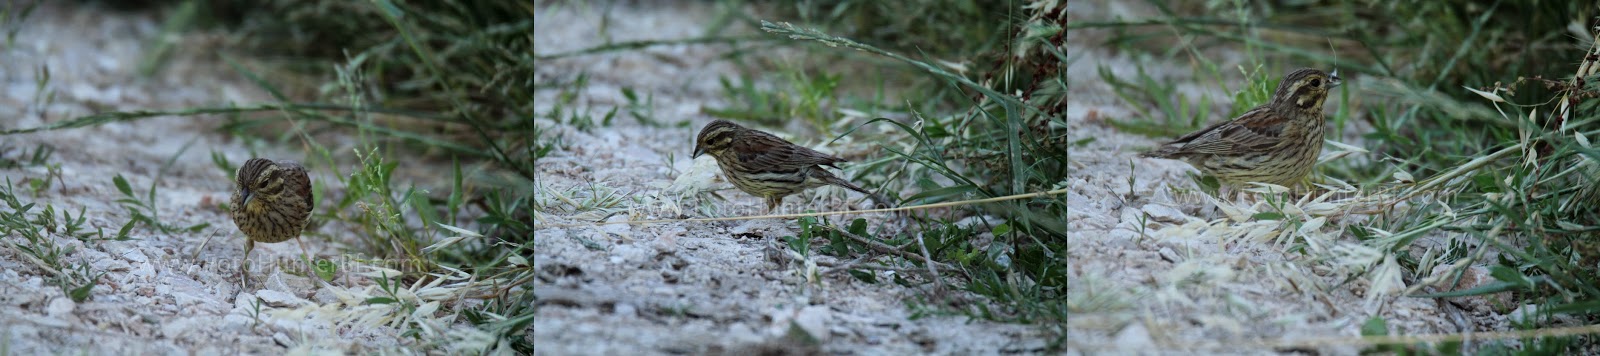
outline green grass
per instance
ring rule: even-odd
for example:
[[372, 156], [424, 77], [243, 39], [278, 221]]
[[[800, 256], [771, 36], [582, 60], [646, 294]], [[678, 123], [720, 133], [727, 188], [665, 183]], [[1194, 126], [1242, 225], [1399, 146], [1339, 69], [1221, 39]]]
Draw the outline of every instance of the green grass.
[[[26, 149], [16, 149], [6, 144], [0, 144], [0, 169], [14, 169], [26, 166], [46, 166], [51, 156], [55, 151], [54, 147], [43, 144], [37, 145], [31, 152]], [[15, 151], [15, 155], [11, 154]]]
[[36, 10], [40, 2], [34, 1], [20, 3], [18, 2], [9, 2], [5, 4], [4, 8], [0, 8], [0, 27], [5, 33], [5, 42], [4, 49], [7, 50], [13, 48], [17, 35], [23, 27], [23, 23], [27, 20], [34, 10]]
[[[19, 196], [11, 179], [7, 177], [4, 188], [0, 188], [0, 200], [6, 207], [6, 212], [0, 214], [0, 236], [16, 237], [3, 240], [5, 246], [17, 251], [22, 258], [49, 275], [47, 280], [75, 302], [84, 302], [92, 298], [92, 292], [103, 272], [93, 270], [88, 261], [72, 258], [76, 247], [59, 245], [54, 237], [68, 237], [87, 244], [105, 241], [124, 241], [132, 239], [127, 235], [136, 224], [132, 220], [114, 235], [107, 236], [104, 230], [90, 225], [86, 207], [79, 207], [76, 212], [63, 208], [59, 210], [54, 203], [45, 203], [42, 208], [36, 202], [26, 202]], [[0, 146], [0, 169], [19, 169], [25, 167], [44, 167], [47, 173], [43, 179], [28, 178], [23, 181], [36, 199], [52, 186], [52, 180], [62, 182], [61, 163], [51, 161], [54, 148], [40, 143], [32, 150], [14, 150], [8, 146]]]
[[[426, 350], [533, 353], [530, 333], [532, 320], [532, 199], [533, 161], [562, 146], [561, 139], [534, 123], [532, 88], [532, 9], [515, 2], [487, 3], [433, 2], [207, 2], [177, 1], [147, 5], [172, 8], [183, 14], [168, 21], [163, 33], [183, 32], [196, 27], [219, 26], [245, 39], [245, 51], [221, 53], [219, 58], [278, 102], [251, 106], [202, 107], [165, 111], [110, 112], [56, 121], [41, 127], [6, 127], [5, 136], [71, 129], [166, 116], [219, 117], [220, 133], [240, 138], [252, 151], [270, 145], [302, 148], [304, 156], [271, 158], [300, 160], [314, 172], [313, 192], [319, 198], [310, 227], [308, 237], [343, 245], [339, 253], [366, 256], [360, 260], [383, 266], [404, 264], [403, 274], [376, 279], [390, 295], [419, 282], [449, 279], [480, 302], [446, 304], [444, 312], [465, 316], [462, 320], [496, 338], [479, 350], [456, 350], [453, 345], [473, 342], [444, 335], [416, 320], [396, 325]], [[87, 231], [82, 210], [75, 214], [46, 205], [42, 210], [18, 200], [8, 185], [2, 196], [14, 209], [3, 226], [25, 236], [11, 244], [49, 271], [68, 294], [81, 301], [93, 289], [96, 273], [65, 258], [72, 253], [35, 234], [40, 226], [88, 241], [105, 238], [99, 231]], [[195, 233], [209, 225], [177, 226], [163, 220], [158, 208], [160, 172], [147, 188], [118, 174], [110, 182], [122, 195], [117, 201], [132, 217], [115, 238], [126, 238], [131, 229], [142, 226], [164, 233]], [[395, 171], [402, 164], [450, 167], [442, 182], [399, 182]], [[29, 153], [0, 149], [3, 164], [36, 165], [49, 159], [50, 151], [42, 146]], [[405, 306], [391, 310], [398, 318], [431, 304], [413, 297], [368, 301], [370, 305], [391, 304]], [[141, 64], [141, 72], [155, 73], [167, 65], [168, 43], [162, 41]], [[314, 272], [323, 279], [360, 271], [337, 271], [328, 260], [307, 256]], [[627, 113], [638, 119], [653, 116], [652, 96], [635, 97]], [[285, 85], [284, 75], [326, 79], [326, 85], [313, 90]], [[324, 145], [327, 134], [354, 137], [353, 149], [333, 149]], [[215, 150], [210, 156], [216, 168], [231, 178], [237, 165]], [[40, 68], [40, 105], [48, 104], [48, 68]], [[568, 121], [590, 120], [603, 127], [612, 119], [576, 115]], [[191, 146], [186, 145], [162, 165], [162, 174]], [[49, 178], [29, 182], [36, 192], [49, 187]], [[8, 6], [6, 28], [17, 22]], [[261, 12], [284, 16], [250, 16]]]
[[[41, 211], [30, 213], [38, 206], [34, 203], [23, 203], [17, 195], [9, 178], [0, 194], [0, 200], [5, 203], [9, 211], [0, 215], [0, 233], [11, 238], [5, 239], [5, 244], [34, 266], [46, 272], [50, 283], [59, 286], [64, 294], [76, 302], [88, 301], [98, 280], [105, 273], [92, 270], [88, 261], [69, 258], [75, 252], [72, 246], [63, 247], [54, 240], [55, 234], [65, 235], [87, 242], [106, 239], [102, 230], [88, 231], [82, 209], [75, 220], [67, 211], [62, 211], [61, 218], [57, 219], [53, 205], [46, 205]], [[125, 227], [116, 239], [124, 240], [127, 232]]]
[[[1482, 5], [1404, 1], [1373, 7], [1348, 2], [1270, 7], [1179, 8], [1151, 2], [1164, 13], [1156, 19], [1073, 23], [1069, 28], [1109, 30], [1112, 35], [1104, 45], [1175, 62], [1212, 63], [1201, 54], [1221, 48], [1246, 48], [1247, 62], [1339, 68], [1343, 76], [1359, 78], [1329, 102], [1334, 141], [1357, 134], [1372, 153], [1361, 159], [1341, 159], [1321, 164], [1319, 175], [1350, 182], [1369, 193], [1382, 194], [1384, 208], [1405, 200], [1409, 210], [1375, 215], [1373, 219], [1343, 228], [1344, 236], [1383, 249], [1410, 272], [1427, 278], [1432, 266], [1461, 262], [1492, 267], [1499, 282], [1468, 291], [1423, 293], [1414, 296], [1438, 298], [1513, 292], [1523, 302], [1588, 321], [1599, 307], [1593, 241], [1600, 237], [1599, 177], [1592, 140], [1600, 131], [1594, 85], [1567, 86], [1586, 50], [1565, 34], [1564, 25], [1595, 23], [1595, 8], [1565, 3], [1503, 2]], [[1173, 86], [1149, 79], [1142, 74], [1132, 80], [1102, 74], [1131, 107], [1154, 108], [1115, 126], [1159, 140], [1171, 134], [1165, 127], [1194, 125], [1210, 99], [1175, 96]], [[1498, 343], [1483, 350], [1539, 354], [1582, 346], [1564, 338], [1538, 338], [1517, 346]], [[1471, 244], [1458, 243], [1447, 254], [1416, 256], [1410, 245], [1427, 236], [1462, 236]], [[1195, 66], [1195, 78], [1215, 78], [1214, 64]], [[1189, 46], [1172, 46], [1173, 34], [1192, 39]], [[1500, 100], [1477, 95], [1467, 87], [1497, 94]], [[1558, 113], [1564, 98], [1571, 98], [1571, 111]], [[1546, 327], [1546, 322], [1516, 325], [1524, 329]], [[1396, 183], [1397, 171], [1415, 179]], [[1258, 79], [1247, 76], [1248, 87], [1257, 88]], [[1220, 93], [1239, 92], [1217, 84]], [[1581, 82], [1592, 83], [1600, 77], [1590, 76]], [[1392, 347], [1389, 352], [1417, 351]]]
[[[920, 125], [882, 118], [868, 121], [858, 126], [885, 125], [902, 144], [881, 145], [894, 159], [876, 163], [896, 172], [889, 177], [890, 181], [907, 180], [921, 192], [900, 199], [904, 205], [984, 198], [1049, 190], [1066, 177], [1065, 161], [1067, 145], [1054, 128], [1066, 121], [1060, 105], [1064, 100], [1065, 73], [1029, 70], [1059, 66], [1030, 66], [1036, 63], [1065, 63], [1065, 55], [1044, 45], [1024, 59], [1004, 62], [999, 68], [984, 68], [985, 72], [1027, 79], [986, 85], [930, 60], [917, 59], [847, 38], [798, 25], [763, 22], [762, 29], [777, 35], [860, 51], [888, 60], [943, 85], [910, 89], [913, 96], [925, 89], [934, 97], [953, 90], [979, 99], [957, 101], [971, 106], [958, 114], [932, 115], [921, 111], [940, 111], [941, 105], [907, 108]], [[1027, 200], [964, 207], [939, 216], [925, 216], [910, 232], [875, 232], [857, 219], [846, 228], [832, 228], [821, 231], [808, 227], [823, 222], [802, 219], [802, 240], [816, 238], [829, 241], [819, 252], [849, 257], [867, 252], [862, 245], [888, 246], [906, 255], [880, 263], [890, 267], [929, 272], [898, 274], [892, 282], [908, 286], [949, 286], [987, 300], [955, 309], [942, 301], [949, 297], [937, 291], [907, 299], [916, 317], [935, 315], [960, 315], [980, 319], [1037, 325], [1058, 337], [1064, 337], [1066, 315], [1064, 254], [1066, 230], [1057, 217], [1064, 215], [1065, 199], [1044, 197]], [[999, 218], [970, 226], [956, 226], [953, 221], [972, 213], [991, 214]], [[865, 283], [878, 282], [868, 270], [850, 270], [850, 274]], [[1007, 25], [1022, 27], [1039, 23], [1020, 21]], [[984, 232], [994, 237], [988, 241], [978, 238]], [[1062, 347], [1058, 338], [1049, 347]], [[791, 238], [791, 248], [810, 248], [795, 244]], [[968, 168], [961, 170], [951, 168], [959, 164]], [[1004, 37], [983, 40], [1006, 41]], [[946, 268], [928, 268], [930, 264]]]
[[22, 181], [32, 192], [32, 196], [37, 198], [57, 184], [63, 182], [62, 167], [60, 163], [50, 163], [50, 159], [55, 151], [54, 147], [44, 144], [39, 144], [31, 151], [24, 149], [17, 150], [13, 157], [13, 148], [6, 144], [0, 143], [0, 169], [17, 169], [25, 167], [44, 167], [46, 172], [45, 177], [39, 179], [27, 178]]
[[[746, 23], [769, 33], [753, 39], [720, 36], [711, 25], [706, 38], [646, 43], [606, 44], [560, 56], [631, 50], [651, 45], [687, 43], [727, 43], [733, 53], [725, 58], [741, 68], [741, 75], [720, 77], [725, 105], [704, 108], [709, 116], [751, 123], [756, 127], [790, 129], [789, 121], [800, 121], [823, 137], [852, 136], [886, 152], [851, 164], [852, 180], [876, 190], [895, 191], [910, 185], [917, 194], [891, 197], [905, 205], [963, 200], [1051, 190], [1066, 178], [1067, 142], [1063, 141], [1065, 77], [1059, 70], [1067, 55], [1045, 44], [1060, 40], [1061, 27], [1016, 3], [948, 0], [880, 3], [855, 1], [810, 2], [778, 5], [769, 16], [723, 15], [729, 21]], [[959, 315], [988, 320], [1035, 324], [1057, 336], [1051, 348], [1063, 347], [1065, 332], [1065, 228], [1058, 217], [1064, 215], [1065, 199], [1045, 197], [1025, 201], [962, 207], [936, 216], [923, 216], [912, 232], [881, 231], [860, 219], [837, 223], [821, 218], [801, 218], [799, 234], [782, 238], [800, 259], [822, 254], [854, 259], [855, 263], [830, 270], [848, 274], [863, 283], [895, 283], [908, 286], [941, 285], [983, 298], [985, 302], [965, 308], [949, 308], [944, 292], [920, 294], [906, 300], [918, 316]], [[589, 207], [580, 191], [550, 192], [539, 210], [574, 212]], [[773, 63], [751, 55], [762, 48], [801, 48], [805, 55]], [[999, 217], [973, 226], [955, 226], [956, 219], [988, 213]], [[889, 280], [877, 279], [879, 270], [907, 271]], [[770, 18], [800, 18], [800, 24], [768, 23]], [[546, 90], [574, 91], [563, 83], [546, 86]], [[994, 236], [991, 241], [973, 242], [984, 234]], [[938, 269], [926, 273], [929, 258]], [[561, 115], [549, 115], [549, 120], [561, 122]], [[818, 29], [838, 29], [845, 36]]]
[[[535, 160], [569, 147], [546, 120], [589, 132], [606, 129], [622, 118], [657, 127], [687, 127], [689, 120], [658, 116], [654, 93], [622, 88], [626, 105], [606, 112], [572, 109], [589, 84], [583, 73], [538, 84], [532, 76], [536, 60], [683, 43], [718, 43], [734, 47], [724, 59], [738, 63], [746, 74], [723, 79], [728, 106], [706, 110], [712, 115], [776, 126], [791, 118], [828, 137], [854, 136], [885, 152], [860, 162], [852, 180], [895, 192], [908, 185], [915, 194], [894, 197], [905, 205], [1002, 196], [1062, 188], [1066, 173], [1064, 54], [1050, 44], [1062, 41], [1060, 25], [1018, 2], [939, 0], [904, 2], [841, 1], [792, 3], [772, 10], [783, 15], [745, 16], [740, 2], [727, 1], [720, 19], [707, 25], [707, 37], [686, 41], [612, 43], [570, 53], [536, 54], [532, 47], [532, 9], [521, 2], [396, 2], [175, 1], [158, 5], [195, 17], [169, 21], [171, 30], [218, 25], [243, 39], [246, 50], [219, 55], [241, 76], [272, 96], [274, 103], [154, 111], [106, 112], [28, 128], [6, 128], [5, 135], [80, 128], [170, 115], [218, 120], [219, 133], [237, 138], [256, 155], [267, 146], [298, 148], [304, 156], [275, 158], [300, 160], [315, 173], [314, 192], [319, 197], [308, 238], [323, 239], [344, 253], [365, 255], [372, 261], [402, 261], [416, 269], [372, 278], [381, 291], [361, 305], [383, 307], [403, 334], [429, 351], [457, 352], [411, 314], [429, 304], [403, 289], [465, 275], [485, 285], [480, 303], [445, 304], [445, 311], [496, 337], [496, 347], [467, 351], [531, 353], [533, 215], [548, 212], [610, 214], [631, 204], [626, 191], [599, 182], [535, 198]], [[906, 298], [916, 316], [949, 315], [1036, 325], [1054, 335], [1050, 349], [1064, 348], [1066, 311], [1064, 198], [1050, 196], [921, 214], [914, 232], [888, 231], [864, 221], [801, 220], [806, 232], [787, 241], [803, 256], [822, 254], [858, 258], [878, 253], [890, 254], [841, 270], [862, 282], [941, 286]], [[139, 190], [124, 177], [112, 179], [132, 217], [128, 226], [185, 230], [162, 222], [156, 212], [156, 185]], [[400, 166], [426, 164], [452, 169], [440, 182], [398, 180]], [[806, 58], [776, 64], [747, 59], [774, 48], [803, 50]], [[746, 37], [718, 37], [719, 30], [740, 22], [767, 32]], [[533, 92], [557, 90], [554, 109], [535, 111]], [[951, 291], [978, 296], [983, 302], [953, 308]], [[236, 165], [213, 151], [212, 164], [231, 177]], [[314, 78], [322, 84], [314, 88], [294, 87], [285, 77]], [[153, 51], [145, 70], [161, 71], [163, 51]], [[771, 18], [798, 18], [807, 22], [794, 26], [760, 21]], [[891, 279], [878, 279], [877, 269], [905, 270]], [[969, 226], [954, 223], [969, 216], [992, 216]], [[333, 147], [329, 136], [353, 138]]]
[[115, 187], [123, 196], [115, 201], [126, 209], [131, 217], [130, 225], [135, 223], [149, 227], [166, 234], [182, 232], [197, 232], [210, 226], [210, 223], [203, 223], [187, 226], [177, 226], [162, 222], [160, 218], [157, 199], [157, 189], [161, 177], [195, 141], [191, 140], [165, 162], [158, 171], [156, 179], [152, 180], [142, 197], [135, 191], [131, 183], [120, 174], [115, 175], [112, 180]]

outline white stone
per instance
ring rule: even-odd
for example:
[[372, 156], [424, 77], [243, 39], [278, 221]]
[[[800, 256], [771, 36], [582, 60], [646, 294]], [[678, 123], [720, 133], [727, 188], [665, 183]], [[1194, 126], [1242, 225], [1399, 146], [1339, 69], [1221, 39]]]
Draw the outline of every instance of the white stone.
[[793, 323], [819, 341], [825, 343], [831, 334], [827, 326], [831, 318], [831, 313], [826, 306], [815, 305], [803, 308], [794, 316]]
[[633, 317], [637, 316], [637, 308], [631, 304], [625, 303], [617, 303], [614, 308], [614, 314], [620, 316], [629, 317]]
[[169, 339], [178, 340], [195, 328], [197, 321], [193, 318], [178, 318], [165, 321], [161, 326], [162, 335]]
[[1146, 204], [1140, 210], [1151, 220], [1167, 223], [1180, 224], [1187, 220], [1187, 216], [1177, 209], [1167, 206], [1159, 204]]
[[295, 307], [309, 303], [309, 301], [293, 294], [289, 293], [272, 290], [259, 290], [256, 296], [261, 299], [264, 304], [275, 307]]
[[46, 309], [47, 315], [60, 318], [70, 315], [74, 310], [76, 306], [76, 303], [65, 297], [59, 297], [50, 301]]
[[1135, 350], [1148, 348], [1155, 343], [1149, 333], [1142, 323], [1130, 323], [1130, 324], [1115, 335], [1114, 342], [1118, 349], [1123, 350]]

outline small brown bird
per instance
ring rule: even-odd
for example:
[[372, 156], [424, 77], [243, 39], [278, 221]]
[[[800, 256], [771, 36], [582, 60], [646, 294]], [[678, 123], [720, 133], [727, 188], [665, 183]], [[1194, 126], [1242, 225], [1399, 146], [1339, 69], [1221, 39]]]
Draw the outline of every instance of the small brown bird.
[[1342, 84], [1340, 78], [1315, 69], [1298, 69], [1286, 75], [1279, 84], [1269, 102], [1248, 111], [1235, 119], [1215, 124], [1181, 137], [1139, 156], [1182, 160], [1225, 183], [1258, 182], [1289, 186], [1299, 183], [1310, 173], [1322, 149], [1325, 127], [1323, 105], [1329, 90]]
[[714, 156], [726, 179], [742, 191], [764, 199], [767, 203], [769, 212], [781, 204], [783, 198], [807, 189], [831, 184], [866, 194], [879, 205], [887, 206], [888, 200], [879, 194], [873, 193], [835, 176], [821, 166], [838, 168], [835, 164], [846, 160], [797, 145], [768, 133], [743, 127], [725, 120], [717, 120], [705, 126], [698, 135], [691, 159], [704, 154]]
[[231, 200], [231, 216], [237, 226], [247, 237], [246, 247], [241, 270], [244, 279], [248, 285], [248, 258], [256, 242], [275, 243], [299, 237], [308, 222], [314, 203], [310, 180], [305, 168], [295, 161], [285, 160], [276, 161], [260, 158], [252, 158], [236, 171], [236, 187]]

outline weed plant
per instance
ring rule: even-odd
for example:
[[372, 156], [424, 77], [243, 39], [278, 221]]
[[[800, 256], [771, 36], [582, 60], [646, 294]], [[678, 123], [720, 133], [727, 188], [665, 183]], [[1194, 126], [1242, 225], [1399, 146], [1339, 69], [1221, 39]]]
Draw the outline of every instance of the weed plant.
[[[1175, 85], [1155, 80], [1143, 71], [1125, 78], [1103, 69], [1101, 75], [1130, 107], [1142, 108], [1135, 117], [1113, 122], [1118, 129], [1159, 139], [1217, 121], [1261, 100], [1257, 90], [1272, 87], [1271, 77], [1295, 67], [1335, 68], [1358, 84], [1345, 87], [1329, 102], [1340, 107], [1330, 119], [1333, 140], [1356, 144], [1370, 151], [1365, 157], [1329, 161], [1320, 166], [1317, 182], [1336, 185], [1347, 180], [1379, 204], [1371, 219], [1345, 227], [1343, 236], [1381, 248], [1411, 275], [1434, 281], [1459, 279], [1462, 268], [1452, 268], [1446, 276], [1431, 275], [1433, 266], [1488, 266], [1497, 282], [1462, 291], [1422, 292], [1420, 284], [1409, 291], [1411, 297], [1451, 298], [1508, 292], [1516, 297], [1512, 306], [1538, 305], [1539, 316], [1515, 327], [1531, 329], [1552, 325], [1557, 314], [1589, 321], [1600, 307], [1594, 241], [1600, 237], [1600, 160], [1593, 142], [1600, 131], [1597, 109], [1594, 63], [1597, 11], [1587, 4], [1552, 2], [1443, 3], [1426, 1], [1301, 3], [1194, 2], [1180, 4], [1150, 1], [1162, 16], [1153, 19], [1076, 22], [1068, 30], [1109, 30], [1104, 46], [1191, 64], [1195, 77], [1210, 81], [1222, 93], [1235, 93], [1233, 113], [1208, 112], [1214, 98], [1177, 96]], [[1492, 343], [1481, 349], [1535, 353], [1582, 349], [1571, 337], [1542, 337], [1520, 344]], [[1242, 50], [1246, 55], [1238, 73], [1217, 63], [1208, 55], [1219, 49]], [[1449, 240], [1448, 248], [1418, 256], [1411, 245], [1424, 238]], [[1231, 89], [1221, 78], [1246, 77], [1245, 86]], [[1445, 342], [1430, 352], [1450, 353], [1462, 344]], [[1408, 346], [1389, 345], [1379, 350], [1406, 352]], [[1385, 323], [1378, 319], [1371, 336]]]

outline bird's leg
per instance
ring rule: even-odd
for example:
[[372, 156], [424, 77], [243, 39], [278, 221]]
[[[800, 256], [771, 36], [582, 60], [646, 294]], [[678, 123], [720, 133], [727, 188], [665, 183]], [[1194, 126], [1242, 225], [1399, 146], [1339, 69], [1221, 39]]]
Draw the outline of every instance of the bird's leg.
[[[302, 258], [310, 265], [312, 264], [313, 260], [306, 247], [303, 240], [300, 236], [296, 236], [295, 240], [296, 240], [300, 247], [302, 251]], [[315, 266], [310, 266], [313, 267], [313, 271]]]
[[318, 280], [322, 278], [320, 274], [316, 273], [319, 271], [318, 267], [314, 261], [313, 257], [309, 255], [308, 250], [305, 245], [302, 238], [296, 235], [295, 239], [300, 246], [302, 253], [302, 258], [307, 265], [313, 276], [317, 276]]
[[245, 288], [249, 289], [250, 285], [249, 266], [249, 257], [254, 247], [255, 241], [247, 238], [244, 256], [241, 262], [240, 270], [242, 283]]
[[775, 213], [777, 206], [781, 205], [782, 197], [776, 196], [767, 196], [766, 199], [768, 207], [767, 212], [769, 214]]

